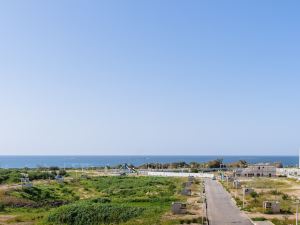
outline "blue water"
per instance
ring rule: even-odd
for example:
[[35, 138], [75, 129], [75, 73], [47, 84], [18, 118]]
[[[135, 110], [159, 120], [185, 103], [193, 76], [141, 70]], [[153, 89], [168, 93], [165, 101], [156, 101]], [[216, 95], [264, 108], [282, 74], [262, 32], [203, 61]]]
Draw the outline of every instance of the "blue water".
[[50, 167], [48, 166], [71, 167], [76, 167], [107, 166], [112, 166], [125, 163], [132, 164], [136, 166], [146, 163], [166, 163], [184, 161], [188, 163], [191, 162], [205, 162], [219, 158], [223, 158], [224, 162], [227, 163], [237, 161], [241, 159], [245, 160], [249, 163], [274, 162], [282, 162], [284, 166], [294, 166], [298, 165], [298, 156], [0, 156], [0, 168], [21, 168], [26, 167], [33, 168], [41, 166]]

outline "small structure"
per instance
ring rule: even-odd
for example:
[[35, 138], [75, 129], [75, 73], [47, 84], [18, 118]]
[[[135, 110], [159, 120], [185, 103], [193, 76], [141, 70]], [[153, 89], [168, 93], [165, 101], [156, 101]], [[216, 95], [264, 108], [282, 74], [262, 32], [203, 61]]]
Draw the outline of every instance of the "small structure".
[[241, 184], [239, 180], [234, 180], [233, 183], [233, 187], [236, 189], [241, 188]]
[[64, 177], [60, 175], [56, 175], [55, 178], [55, 180], [59, 183], [63, 183], [64, 181]]
[[83, 174], [81, 174], [80, 178], [83, 179], [89, 179], [89, 176], [85, 173]]
[[254, 164], [256, 165], [251, 165], [246, 168], [240, 168], [235, 171], [234, 172], [236, 176], [249, 177], [275, 177], [276, 175], [276, 167], [272, 165], [268, 164]]
[[120, 175], [123, 176], [127, 175], [128, 174], [137, 173], [137, 171], [135, 170], [136, 169], [130, 166], [126, 163], [122, 165], [121, 164], [120, 171]]
[[172, 213], [175, 214], [186, 214], [187, 210], [187, 207], [185, 203], [177, 202], [173, 202], [171, 208]]
[[195, 178], [193, 176], [189, 176], [188, 179], [189, 182], [194, 182]]
[[253, 192], [255, 191], [251, 188], [243, 188], [243, 194], [245, 195], [249, 195]]
[[181, 192], [181, 194], [187, 196], [191, 196], [192, 192], [191, 189], [187, 188], [184, 188]]
[[185, 188], [191, 187], [192, 183], [193, 182], [187, 181], [189, 182], [184, 182], [182, 186]]
[[276, 201], [264, 201], [263, 204], [263, 208], [265, 212], [270, 213], [280, 213], [280, 202]]
[[27, 187], [25, 188], [29, 188], [33, 186], [33, 184], [29, 179], [28, 174], [26, 174], [22, 173], [21, 176], [20, 180], [21, 182], [22, 188]]
[[226, 180], [230, 182], [233, 182], [234, 181], [234, 177], [230, 176], [226, 176]]

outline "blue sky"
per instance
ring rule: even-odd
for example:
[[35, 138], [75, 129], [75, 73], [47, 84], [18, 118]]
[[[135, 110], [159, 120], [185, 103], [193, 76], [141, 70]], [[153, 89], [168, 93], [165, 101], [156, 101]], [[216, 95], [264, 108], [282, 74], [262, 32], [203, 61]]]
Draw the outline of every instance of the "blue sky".
[[299, 1], [157, 1], [10, 1], [0, 2], [0, 154], [170, 154], [219, 155], [238, 154], [242, 155], [297, 154], [300, 143], [299, 135], [300, 123], [300, 26]]

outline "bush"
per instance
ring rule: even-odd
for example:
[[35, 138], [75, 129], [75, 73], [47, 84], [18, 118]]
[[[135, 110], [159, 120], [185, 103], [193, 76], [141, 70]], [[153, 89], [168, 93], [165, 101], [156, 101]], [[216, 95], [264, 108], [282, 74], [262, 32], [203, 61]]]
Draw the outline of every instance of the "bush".
[[38, 202], [39, 201], [56, 199], [56, 197], [49, 189], [36, 187], [32, 187], [28, 188], [25, 188], [21, 190], [19, 190], [20, 192], [21, 197], [23, 197], [23, 198]]
[[283, 200], [288, 200], [289, 196], [288, 194], [283, 194], [282, 197]]
[[198, 173], [198, 169], [194, 168], [192, 168], [191, 171], [191, 173]]
[[29, 179], [31, 180], [46, 179], [54, 179], [55, 175], [51, 173], [38, 171], [31, 171], [33, 172], [29, 172], [28, 175]]
[[250, 193], [250, 195], [253, 199], [254, 198], [258, 197], [258, 193], [254, 191]]
[[108, 198], [94, 198], [96, 199], [92, 199], [91, 202], [96, 203], [109, 203], [112, 201]]
[[2, 203], [0, 203], [0, 212], [6, 211], [5, 210], [5, 205]]
[[65, 225], [88, 225], [111, 224], [116, 224], [127, 221], [140, 215], [145, 209], [137, 207], [132, 207], [121, 205], [110, 205], [106, 204], [104, 205], [96, 203], [82, 202], [81, 203], [77, 203], [60, 207], [51, 212], [48, 217], [48, 222], [58, 225], [64, 224]]
[[251, 219], [254, 221], [266, 221], [267, 219], [263, 217], [256, 217]]
[[270, 194], [273, 195], [281, 195], [284, 194], [276, 189], [274, 190], [269, 191]]
[[10, 169], [0, 169], [0, 183], [12, 183], [19, 182], [21, 177], [20, 172], [20, 170]]

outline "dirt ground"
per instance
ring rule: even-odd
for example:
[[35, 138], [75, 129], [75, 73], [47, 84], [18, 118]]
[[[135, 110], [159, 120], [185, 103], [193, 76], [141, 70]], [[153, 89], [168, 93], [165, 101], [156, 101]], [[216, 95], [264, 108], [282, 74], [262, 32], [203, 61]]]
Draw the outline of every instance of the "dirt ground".
[[[170, 220], [190, 220], [200, 218], [205, 215], [204, 211], [203, 210], [203, 204], [201, 200], [200, 186], [199, 184], [197, 185], [193, 185], [192, 188], [192, 195], [187, 197], [187, 202], [186, 200], [187, 206], [187, 214], [181, 215], [175, 215], [170, 212], [166, 213], [163, 217], [163, 219]], [[199, 223], [188, 223], [192, 225], [196, 225]]]
[[16, 218], [16, 216], [10, 215], [0, 215], [0, 225], [31, 225], [34, 223], [30, 222], [18, 222], [14, 223], [10, 221]]
[[[270, 181], [281, 182], [282, 184], [275, 186], [272, 188], [254, 188], [257, 193], [266, 192], [276, 189], [276, 190], [294, 197], [300, 199], [300, 183], [299, 181], [287, 178], [272, 178], [274, 179], [270, 179]], [[261, 217], [263, 217], [267, 219], [275, 219], [283, 220], [287, 219], [291, 220], [295, 219], [296, 215], [276, 214], [266, 214], [258, 212], [245, 212], [250, 218]], [[250, 178], [241, 178], [240, 180], [243, 182], [252, 182], [254, 181]], [[231, 194], [233, 197], [236, 196], [236, 190], [231, 190]], [[241, 199], [241, 190], [240, 189], [238, 195]]]

